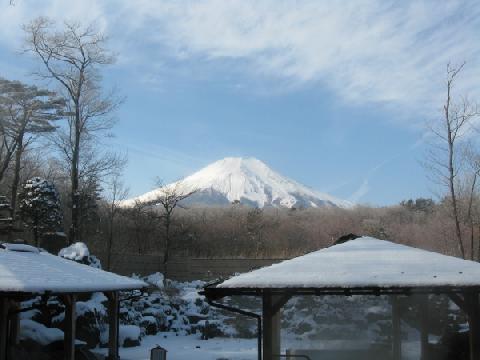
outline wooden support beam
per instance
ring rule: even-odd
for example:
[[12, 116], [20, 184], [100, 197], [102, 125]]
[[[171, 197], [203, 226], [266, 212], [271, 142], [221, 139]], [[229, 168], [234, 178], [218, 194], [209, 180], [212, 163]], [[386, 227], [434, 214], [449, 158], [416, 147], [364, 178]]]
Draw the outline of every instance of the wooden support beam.
[[460, 295], [455, 293], [452, 293], [448, 295], [449, 297], [460, 309], [466, 313], [468, 312], [467, 305], [466, 307], [465, 300]]
[[263, 295], [263, 310], [262, 314], [263, 318], [263, 360], [278, 360], [275, 356], [280, 354], [280, 330], [281, 312], [279, 309], [275, 312], [275, 304], [280, 300], [267, 293]]
[[480, 359], [480, 310], [479, 297], [478, 293], [465, 293], [464, 297], [467, 310], [467, 314], [469, 326], [469, 334], [470, 356], [470, 360], [476, 360]]
[[11, 300], [9, 308], [9, 331], [8, 348], [7, 352], [8, 356], [8, 359], [13, 360], [15, 359], [14, 356], [15, 347], [18, 345], [20, 328], [20, 317], [19, 315], [20, 305], [16, 300]]
[[75, 360], [75, 351], [76, 329], [76, 295], [70, 294], [63, 297], [66, 308], [65, 308], [64, 331], [64, 360]]
[[272, 301], [273, 313], [278, 313], [283, 307], [291, 298], [291, 295], [287, 294], [283, 295], [272, 296]]
[[392, 350], [393, 360], [401, 360], [402, 355], [401, 342], [401, 317], [399, 300], [397, 296], [393, 296], [392, 299]]
[[421, 347], [421, 360], [429, 360], [429, 315], [428, 311], [429, 307], [429, 299], [428, 294], [424, 296], [419, 296], [419, 305], [420, 325]]
[[118, 292], [110, 292], [106, 294], [108, 301], [108, 306], [109, 328], [109, 336], [108, 345], [109, 347], [107, 360], [116, 360], [120, 359], [119, 354], [119, 296]]
[[8, 315], [9, 307], [9, 299], [5, 297], [1, 297], [0, 300], [0, 360], [6, 360], [7, 358], [8, 337], [9, 327]]

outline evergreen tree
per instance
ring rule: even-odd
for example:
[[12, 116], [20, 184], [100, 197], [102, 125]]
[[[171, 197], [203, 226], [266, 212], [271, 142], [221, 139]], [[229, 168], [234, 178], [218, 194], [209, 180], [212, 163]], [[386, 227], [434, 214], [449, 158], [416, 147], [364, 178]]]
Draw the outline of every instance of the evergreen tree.
[[27, 85], [17, 81], [12, 81], [0, 78], [0, 134], [3, 140], [2, 146], [3, 152], [0, 162], [0, 181], [9, 168], [10, 162], [14, 161], [11, 189], [11, 198], [12, 218], [15, 218], [15, 212], [17, 208], [17, 192], [21, 181], [20, 176], [23, 154], [32, 143], [37, 140], [38, 135], [54, 132], [56, 128], [55, 122], [65, 117], [65, 100], [48, 90]]
[[58, 193], [53, 183], [39, 177], [34, 177], [26, 182], [20, 195], [20, 215], [26, 227], [32, 229], [34, 237], [35, 245], [39, 247], [39, 239], [44, 234], [54, 232], [61, 230], [62, 220], [63, 220]]

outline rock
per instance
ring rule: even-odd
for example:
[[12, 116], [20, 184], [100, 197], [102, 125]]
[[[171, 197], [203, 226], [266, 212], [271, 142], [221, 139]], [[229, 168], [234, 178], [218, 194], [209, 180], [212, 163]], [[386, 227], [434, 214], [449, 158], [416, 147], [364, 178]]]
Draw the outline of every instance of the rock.
[[96, 316], [93, 312], [85, 312], [82, 316], [77, 317], [76, 330], [76, 337], [80, 340], [86, 342], [89, 348], [93, 348], [99, 345], [100, 341], [100, 331], [98, 327]]
[[119, 330], [119, 340], [120, 344], [124, 347], [133, 347], [138, 346], [140, 345], [141, 331], [140, 327], [139, 327], [135, 325], [120, 325]]
[[158, 333], [159, 329], [158, 323], [156, 318], [152, 316], [144, 316], [141, 322], [140, 321], [140, 325], [144, 330], [145, 328], [145, 334], [148, 335], [154, 335]]
[[207, 320], [208, 321], [200, 322], [199, 325], [200, 325], [199, 329], [201, 333], [201, 338], [202, 340], [206, 340], [223, 335], [218, 323], [214, 321], [210, 322]]
[[140, 339], [134, 339], [126, 338], [123, 343], [123, 347], [127, 348], [130, 347], [135, 347], [140, 346]]

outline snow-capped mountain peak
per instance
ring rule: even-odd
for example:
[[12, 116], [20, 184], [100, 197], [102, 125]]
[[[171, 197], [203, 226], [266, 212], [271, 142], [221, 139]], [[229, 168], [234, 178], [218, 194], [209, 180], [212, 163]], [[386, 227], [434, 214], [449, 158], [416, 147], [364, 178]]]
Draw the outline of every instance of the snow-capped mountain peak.
[[318, 207], [325, 206], [348, 207], [353, 206], [350, 202], [337, 199], [329, 195], [318, 192], [283, 176], [274, 171], [261, 161], [255, 158], [228, 157], [211, 164], [180, 181], [155, 190], [124, 202], [125, 206], [133, 205], [135, 201], [145, 202], [153, 201], [164, 193], [166, 189], [176, 188], [180, 192], [196, 191], [188, 200], [189, 204], [211, 205], [226, 205], [236, 201], [249, 205], [260, 207]]

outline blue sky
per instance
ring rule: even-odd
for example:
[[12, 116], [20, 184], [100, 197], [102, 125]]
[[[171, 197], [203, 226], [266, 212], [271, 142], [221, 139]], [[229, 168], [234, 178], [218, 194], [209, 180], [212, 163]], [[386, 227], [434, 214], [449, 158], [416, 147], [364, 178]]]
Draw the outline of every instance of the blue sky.
[[3, 1], [0, 6], [0, 76], [32, 81], [28, 74], [35, 65], [29, 58], [16, 52], [22, 45], [21, 25], [42, 14], [60, 22], [64, 20], [93, 21], [109, 35], [111, 48], [118, 54], [118, 62], [105, 72], [106, 87], [116, 86], [127, 99], [117, 113], [116, 137], [109, 145], [129, 154], [129, 164], [124, 174], [132, 196], [150, 190], [156, 175], [168, 182], [176, 180], [216, 160], [229, 156], [251, 156], [259, 158], [279, 172], [318, 190], [346, 199], [377, 205], [388, 205], [409, 198], [434, 196], [435, 186], [428, 180], [421, 162], [425, 153], [425, 122], [439, 116], [444, 93], [446, 63], [468, 62], [455, 92], [479, 99], [480, 94], [480, 4], [475, 1], [300, 1], [265, 0], [105, 1], [87, 0], [75, 2], [56, 0], [44, 1], [16, 0], [14, 7]]

